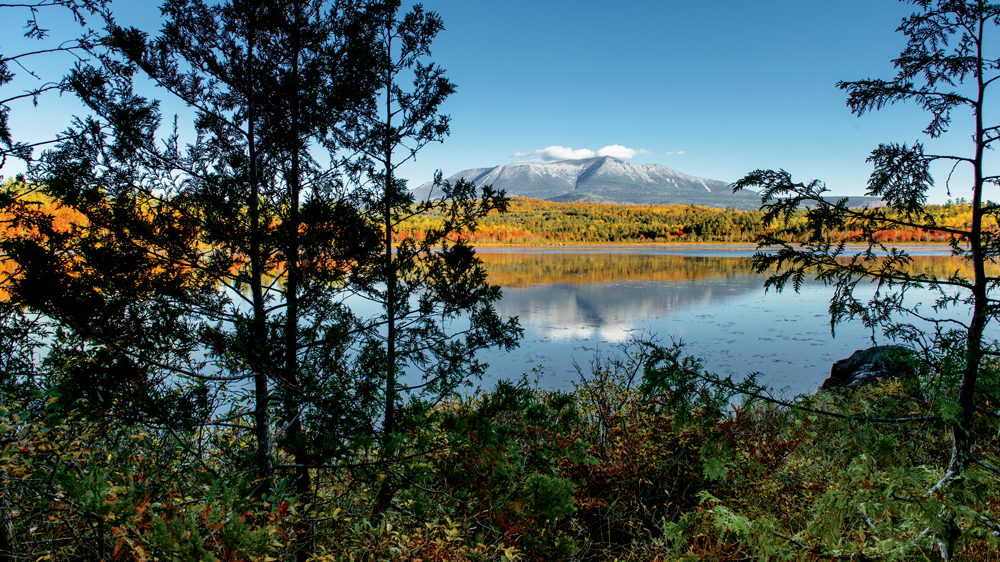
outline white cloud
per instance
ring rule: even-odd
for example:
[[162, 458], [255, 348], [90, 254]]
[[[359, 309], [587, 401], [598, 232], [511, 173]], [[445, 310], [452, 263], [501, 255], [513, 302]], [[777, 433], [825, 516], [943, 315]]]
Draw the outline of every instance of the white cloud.
[[676, 152], [668, 152], [667, 154], [668, 158], [670, 156], [677, 156], [684, 155], [685, 153], [685, 151], [678, 151]]
[[638, 154], [646, 154], [649, 152], [644, 149], [637, 150], [629, 148], [617, 144], [604, 147], [597, 151], [597, 156], [610, 156], [623, 159], [630, 159]]
[[624, 159], [629, 159], [639, 154], [649, 154], [645, 149], [636, 150], [615, 144], [606, 146], [596, 151], [588, 149], [574, 149], [557, 145], [527, 153], [519, 152], [513, 154], [511, 158], [526, 158], [536, 161], [550, 162], [554, 161], [582, 159], [607, 156]]

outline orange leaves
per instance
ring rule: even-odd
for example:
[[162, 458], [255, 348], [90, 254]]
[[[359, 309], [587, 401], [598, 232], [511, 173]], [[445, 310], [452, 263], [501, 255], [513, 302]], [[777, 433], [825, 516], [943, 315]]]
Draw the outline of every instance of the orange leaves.
[[[772, 224], [763, 224], [763, 213], [756, 210], [745, 211], [688, 205], [627, 205], [583, 202], [559, 203], [523, 198], [512, 198], [508, 212], [502, 215], [493, 212], [482, 220], [477, 230], [461, 235], [475, 244], [506, 244], [694, 242], [754, 243], [761, 234], [772, 234], [792, 242], [805, 235], [805, 214], [794, 215], [786, 222], [776, 221]], [[947, 242], [949, 235], [939, 230], [895, 226], [877, 234], [880, 241], [917, 242]], [[968, 206], [928, 206], [938, 224], [952, 229], [968, 229], [971, 219]], [[429, 228], [441, 227], [443, 216], [429, 215], [405, 222], [395, 240], [399, 241], [411, 236], [417, 239]], [[863, 231], [847, 224], [842, 231], [829, 233], [833, 241], [863, 241]], [[996, 223], [986, 224], [986, 229], [996, 229]]]
[[19, 236], [39, 236], [40, 233], [37, 228], [28, 229], [22, 226], [12, 224], [16, 214], [25, 213], [49, 217], [54, 231], [62, 233], [70, 232], [74, 228], [85, 228], [87, 224], [86, 217], [80, 213], [69, 207], [57, 204], [50, 199], [39, 194], [31, 194], [20, 197], [14, 205], [15, 214], [9, 209], [0, 210], [0, 224], [4, 229], [4, 237]]

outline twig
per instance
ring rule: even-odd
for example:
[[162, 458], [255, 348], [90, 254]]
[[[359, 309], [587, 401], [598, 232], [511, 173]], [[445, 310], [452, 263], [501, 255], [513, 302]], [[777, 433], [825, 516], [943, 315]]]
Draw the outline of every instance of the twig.
[[[978, 412], [998, 418], [1000, 418], [1000, 413], [995, 412], [978, 406], [974, 407]], [[999, 355], [996, 353], [992, 353], [989, 355]]]
[[220, 478], [219, 473], [204, 461], [204, 459], [199, 455], [175, 432], [174, 428], [167, 426], [166, 429], [179, 445], [190, 455], [196, 458], [203, 468], [212, 474], [216, 479]]
[[949, 469], [941, 479], [932, 488], [927, 491], [926, 495], [929, 496], [942, 488], [948, 483], [953, 480], [957, 477], [957, 473], [953, 470]]
[[973, 462], [990, 471], [1000, 476], [1000, 469], [997, 468], [983, 461], [976, 457], [972, 457]]
[[334, 464], [314, 464], [286, 463], [277, 465], [276, 468], [298, 468], [321, 469], [334, 469], [355, 468], [388, 464], [394, 463], [426, 455], [444, 448], [448, 445], [440, 445], [440, 446], [408, 455], [391, 459], [354, 463]]
[[795, 545], [801, 549], [820, 556], [827, 556], [827, 554], [820, 550], [809, 546], [783, 534], [772, 531], [772, 534], [777, 537], [781, 538]]
[[853, 420], [876, 423], [903, 423], [919, 421], [932, 421], [938, 418], [934, 416], [923, 416], [892, 418], [883, 418], [858, 416], [816, 409], [777, 399], [767, 394], [741, 389], [736, 385], [717, 378], [700, 375], [696, 375], [700, 380], [732, 390], [739, 394], [763, 400], [770, 403], [795, 409], [841, 419]]

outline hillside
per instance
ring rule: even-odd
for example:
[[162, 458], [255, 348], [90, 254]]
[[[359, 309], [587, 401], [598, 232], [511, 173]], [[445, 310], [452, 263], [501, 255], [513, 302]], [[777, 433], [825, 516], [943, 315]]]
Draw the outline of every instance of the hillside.
[[[634, 204], [695, 204], [714, 207], [729, 207], [741, 209], [757, 209], [760, 202], [758, 196], [751, 192], [733, 194], [727, 182], [693, 177], [657, 164], [633, 164], [608, 156], [586, 159], [561, 161], [550, 163], [524, 163], [462, 170], [446, 179], [453, 182], [463, 177], [479, 185], [491, 184], [495, 188], [504, 190], [510, 195], [559, 202], [604, 202]], [[419, 198], [426, 197], [432, 184], [428, 182], [417, 188], [414, 194]]]
[[[464, 177], [478, 186], [487, 185], [504, 190], [509, 196], [529, 198], [562, 203], [587, 202], [650, 205], [698, 205], [708, 207], [754, 210], [760, 207], [760, 197], [750, 190], [734, 194], [728, 182], [690, 176], [657, 164], [634, 164], [609, 156], [547, 163], [521, 163], [463, 170], [446, 178], [453, 183]], [[851, 196], [849, 206], [882, 205], [877, 198]], [[428, 198], [433, 183], [427, 182], [415, 189], [414, 193], [418, 200]]]

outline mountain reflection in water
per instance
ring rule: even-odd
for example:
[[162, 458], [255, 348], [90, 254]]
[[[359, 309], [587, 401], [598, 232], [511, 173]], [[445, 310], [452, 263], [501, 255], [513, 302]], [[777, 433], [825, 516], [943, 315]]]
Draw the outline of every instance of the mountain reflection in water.
[[[586, 368], [596, 352], [606, 353], [632, 336], [653, 333], [666, 343], [672, 338], [684, 340], [687, 353], [704, 358], [708, 371], [741, 377], [753, 372], [761, 373], [760, 381], [791, 393], [812, 392], [825, 380], [834, 361], [848, 356], [855, 350], [872, 345], [871, 333], [855, 323], [838, 325], [835, 338], [830, 335], [828, 308], [831, 288], [815, 282], [806, 283], [800, 292], [763, 293], [765, 275], [753, 273], [750, 262], [751, 250], [735, 251], [648, 249], [623, 249], [558, 251], [479, 251], [492, 281], [503, 286], [503, 299], [495, 305], [502, 316], [518, 316], [526, 332], [520, 347], [511, 353], [487, 352], [484, 357], [491, 365], [484, 387], [490, 387], [499, 378], [515, 379], [539, 366], [541, 387], [567, 389], [578, 378], [573, 361]], [[930, 254], [914, 257], [914, 270], [946, 277], [962, 267], [959, 262], [936, 251], [923, 251]], [[879, 333], [875, 341], [888, 344]]]

